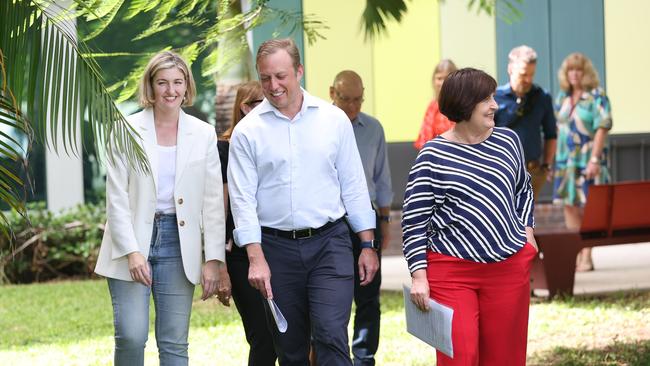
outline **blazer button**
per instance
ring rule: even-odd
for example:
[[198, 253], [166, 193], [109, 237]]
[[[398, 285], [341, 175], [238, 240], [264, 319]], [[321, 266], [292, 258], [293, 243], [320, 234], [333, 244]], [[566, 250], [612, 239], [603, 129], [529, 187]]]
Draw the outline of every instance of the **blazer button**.
[[180, 220], [179, 223], [179, 224], [181, 227], [185, 225], [185, 224], [184, 220]]
[[179, 203], [177, 204], [183, 204], [183, 198], [179, 198], [177, 202]]

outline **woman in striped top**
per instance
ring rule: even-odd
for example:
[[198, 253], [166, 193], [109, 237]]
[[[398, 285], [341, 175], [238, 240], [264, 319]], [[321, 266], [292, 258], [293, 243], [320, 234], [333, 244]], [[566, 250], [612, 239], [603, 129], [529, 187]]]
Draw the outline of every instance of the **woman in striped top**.
[[507, 128], [494, 128], [494, 115], [498, 107], [494, 99], [496, 81], [483, 71], [467, 68], [451, 73], [443, 84], [439, 100], [441, 112], [456, 123], [453, 129], [428, 142], [420, 152], [410, 173], [405, 195], [402, 224], [404, 253], [412, 276], [411, 300], [422, 310], [427, 310], [429, 297], [454, 309], [452, 325], [453, 359], [437, 352], [438, 365], [525, 365], [529, 298], [529, 271], [538, 249], [533, 234], [533, 197], [530, 179], [523, 160], [523, 150], [517, 135]]

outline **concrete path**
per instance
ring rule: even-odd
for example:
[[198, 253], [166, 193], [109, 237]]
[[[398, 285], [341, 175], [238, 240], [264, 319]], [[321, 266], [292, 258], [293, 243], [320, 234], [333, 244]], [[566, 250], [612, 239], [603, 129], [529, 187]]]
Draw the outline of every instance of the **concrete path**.
[[[593, 251], [593, 258], [595, 270], [590, 272], [576, 273], [574, 295], [604, 293], [625, 290], [641, 289], [646, 290], [650, 289], [650, 243], [635, 244], [595, 247]], [[403, 282], [410, 285], [411, 282], [405, 259], [398, 255], [387, 255], [382, 258], [382, 290], [401, 290]], [[539, 296], [547, 295], [544, 290], [536, 290], [535, 294]]]

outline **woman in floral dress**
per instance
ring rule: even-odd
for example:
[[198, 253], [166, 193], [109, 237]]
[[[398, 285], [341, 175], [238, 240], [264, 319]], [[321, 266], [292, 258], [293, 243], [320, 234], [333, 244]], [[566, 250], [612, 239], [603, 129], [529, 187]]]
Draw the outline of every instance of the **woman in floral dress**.
[[[564, 214], [567, 227], [576, 230], [580, 228], [589, 185], [609, 183], [607, 148], [607, 135], [612, 126], [610, 103], [599, 83], [598, 75], [590, 59], [582, 53], [572, 53], [565, 58], [558, 72], [558, 77], [561, 90], [556, 99], [556, 106], [558, 134], [555, 168], [554, 197], [555, 202], [564, 204]], [[576, 263], [576, 271], [589, 271], [594, 269], [591, 255], [591, 248], [585, 248], [579, 253]]]

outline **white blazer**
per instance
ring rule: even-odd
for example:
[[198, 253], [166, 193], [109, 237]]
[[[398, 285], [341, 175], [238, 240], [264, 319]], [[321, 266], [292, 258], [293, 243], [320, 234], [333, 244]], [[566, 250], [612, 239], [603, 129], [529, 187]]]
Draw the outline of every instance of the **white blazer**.
[[[225, 234], [223, 188], [216, 134], [212, 126], [181, 111], [178, 124], [174, 197], [184, 272], [189, 281], [195, 284], [200, 282], [203, 253], [206, 261], [213, 260], [225, 261]], [[126, 118], [142, 138], [138, 141], [146, 152], [151, 172], [146, 175], [130, 165], [123, 154], [114, 153], [113, 163], [108, 158], [106, 190], [107, 222], [95, 271], [98, 275], [132, 282], [128, 266], [127, 254], [137, 251], [148, 258], [157, 198], [158, 165], [166, 163], [159, 161], [153, 111], [149, 108]]]

